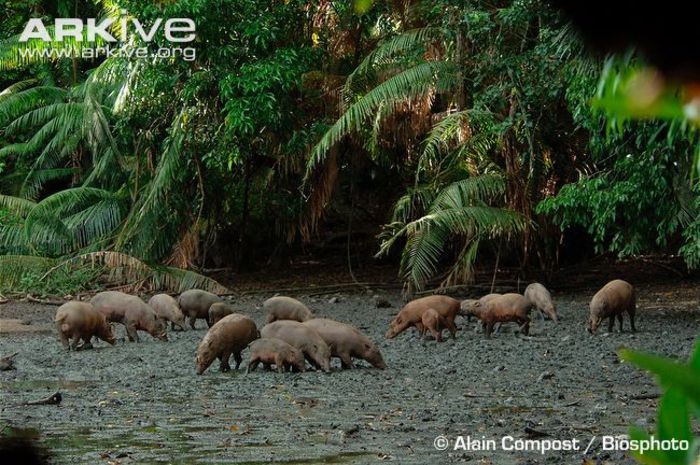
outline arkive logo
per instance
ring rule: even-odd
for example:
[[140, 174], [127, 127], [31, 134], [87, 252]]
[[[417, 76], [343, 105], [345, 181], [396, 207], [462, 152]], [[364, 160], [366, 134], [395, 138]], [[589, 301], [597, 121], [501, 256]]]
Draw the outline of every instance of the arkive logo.
[[[180, 56], [188, 61], [195, 60], [195, 49], [191, 47], [161, 47], [156, 50], [149, 50], [147, 46], [138, 46], [152, 43], [160, 30], [165, 40], [173, 44], [184, 44], [194, 41], [196, 37], [196, 24], [191, 18], [157, 18], [151, 25], [145, 25], [136, 18], [128, 17], [124, 9], [120, 18], [106, 18], [98, 22], [97, 18], [57, 18], [53, 20], [52, 28], [47, 27], [41, 18], [33, 18], [29, 20], [19, 38], [19, 42], [25, 43], [31, 40], [39, 40], [52, 43], [75, 42], [94, 44], [103, 42], [105, 46], [87, 47], [81, 48], [80, 53], [85, 58], [93, 58], [100, 55], [142, 58], [171, 58]], [[41, 54], [46, 58], [67, 56], [68, 51], [60, 49], [46, 50], [30, 49], [25, 50], [29, 54]]]
[[[85, 21], [79, 18], [58, 18], [54, 20], [54, 37], [52, 38], [41, 18], [32, 18], [28, 22], [20, 37], [19, 42], [26, 42], [30, 39], [40, 39], [46, 41], [62, 41], [67, 37], [71, 37], [78, 41], [82, 41], [85, 35], [88, 41], [95, 41], [98, 36], [107, 42], [119, 42], [108, 30], [117, 20], [113, 18], [106, 18], [98, 24], [96, 18], [89, 18]], [[189, 18], [171, 18], [164, 21], [163, 18], [157, 18], [150, 28], [145, 27], [137, 18], [124, 18], [119, 21], [119, 29], [123, 38], [134, 34], [146, 42], [151, 42], [155, 36], [159, 28], [163, 25], [165, 37], [168, 41], [176, 43], [191, 42], [196, 38], [196, 27], [194, 21]], [[133, 32], [128, 28], [130, 22], [133, 26]]]

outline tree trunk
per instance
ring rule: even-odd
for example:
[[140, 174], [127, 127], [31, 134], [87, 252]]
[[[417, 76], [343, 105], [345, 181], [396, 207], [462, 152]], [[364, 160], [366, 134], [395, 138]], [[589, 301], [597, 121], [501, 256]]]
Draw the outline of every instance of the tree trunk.
[[243, 202], [241, 218], [241, 222], [239, 230], [239, 241], [236, 256], [237, 261], [236, 268], [240, 270], [241, 266], [245, 264], [248, 257], [246, 245], [246, 235], [249, 218], [249, 202], [251, 178], [251, 156], [247, 156], [244, 168], [244, 185]]

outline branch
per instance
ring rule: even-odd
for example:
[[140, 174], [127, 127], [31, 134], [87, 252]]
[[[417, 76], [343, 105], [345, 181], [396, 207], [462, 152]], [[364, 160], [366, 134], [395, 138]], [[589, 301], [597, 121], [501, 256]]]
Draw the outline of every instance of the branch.
[[353, 287], [368, 288], [382, 288], [384, 289], [401, 288], [400, 284], [393, 284], [365, 282], [351, 283], [343, 283], [319, 286], [311, 286], [290, 288], [268, 289], [260, 289], [220, 294], [220, 296], [243, 295], [269, 293], [302, 293], [312, 291], [312, 294], [306, 294], [309, 296], [321, 295], [335, 292], [335, 291]]
[[25, 298], [21, 299], [23, 301], [48, 305], [54, 305], [58, 306], [62, 305], [67, 302], [64, 300], [59, 301], [59, 300], [44, 299], [40, 299], [36, 298], [29, 294], [27, 294]]

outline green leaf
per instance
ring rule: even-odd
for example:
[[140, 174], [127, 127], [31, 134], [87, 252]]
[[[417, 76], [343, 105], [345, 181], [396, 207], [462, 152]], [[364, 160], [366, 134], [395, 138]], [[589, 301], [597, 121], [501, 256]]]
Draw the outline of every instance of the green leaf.
[[692, 369], [695, 373], [700, 374], [700, 340], [699, 338], [696, 342], [694, 351], [690, 359], [690, 365]]
[[[633, 454], [638, 462], [645, 465], [672, 465], [665, 461], [667, 460], [664, 451], [654, 450], [649, 450], [642, 454], [635, 451]], [[630, 440], [639, 441], [649, 441], [651, 437], [648, 433], [636, 427], [630, 427]]]
[[354, 6], [354, 10], [356, 13], [361, 15], [367, 13], [372, 6], [373, 2], [373, 0], [354, 0], [353, 4]]
[[[692, 444], [693, 437], [690, 422], [688, 404], [687, 398], [681, 390], [675, 389], [669, 389], [662, 397], [659, 404], [658, 413], [658, 423], [657, 428], [660, 440], [670, 440], [675, 439], [679, 441], [686, 440]], [[665, 451], [669, 463], [685, 464], [689, 463], [689, 451], [681, 450], [671, 450]]]
[[677, 389], [681, 391], [692, 401], [697, 405], [700, 405], [700, 373], [693, 367], [669, 360], [669, 359], [645, 353], [622, 349], [620, 353], [621, 358], [631, 362], [653, 373], [658, 377], [661, 384], [668, 389]]
[[695, 457], [692, 447], [694, 440], [689, 416], [688, 401], [684, 393], [680, 390], [671, 388], [663, 395], [660, 401], [657, 414], [657, 429], [656, 434], [650, 435], [643, 431], [634, 427], [630, 429], [630, 439], [642, 444], [652, 445], [657, 441], [687, 441], [690, 447], [687, 451], [679, 448], [668, 450], [664, 450], [652, 448], [644, 451], [634, 451], [635, 458], [641, 463], [651, 465], [693, 465]]

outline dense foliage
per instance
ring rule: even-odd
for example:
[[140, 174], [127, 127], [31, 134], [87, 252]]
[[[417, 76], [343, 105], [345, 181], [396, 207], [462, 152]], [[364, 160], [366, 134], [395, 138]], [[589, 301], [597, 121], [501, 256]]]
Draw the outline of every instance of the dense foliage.
[[[561, 249], [570, 228], [584, 228], [597, 253], [634, 254], [681, 251], [692, 267], [700, 263], [698, 196], [691, 173], [697, 139], [681, 114], [665, 114], [667, 121], [628, 122], [620, 114], [614, 79], [640, 63], [624, 56], [605, 68], [602, 61], [589, 57], [567, 21], [541, 1], [337, 2], [328, 1], [186, 0], [153, 3], [130, 0], [25, 1], [7, 3], [0, 17], [0, 200], [0, 248], [4, 287], [17, 285], [23, 275], [43, 277], [54, 268], [90, 259], [110, 268], [138, 270], [155, 284], [170, 276], [175, 287], [206, 283], [202, 276], [177, 270], [262, 263], [286, 244], [291, 248], [343, 223], [361, 219], [377, 230], [386, 223], [373, 254], [401, 250], [400, 276], [414, 290], [438, 275], [446, 284], [468, 280], [479, 257], [488, 256], [522, 266], [555, 267], [566, 251]], [[81, 60], [81, 49], [102, 44], [83, 41], [18, 43], [17, 37], [30, 17], [54, 18], [77, 15], [81, 17], [136, 18], [145, 25], [167, 17], [191, 17], [197, 26], [196, 58], [141, 59], [122, 55]], [[31, 58], [20, 53], [23, 47], [67, 52], [63, 59]], [[171, 46], [159, 29], [152, 43], [119, 42], [122, 50], [146, 45], [151, 50]], [[604, 111], [590, 107], [596, 93]]]

